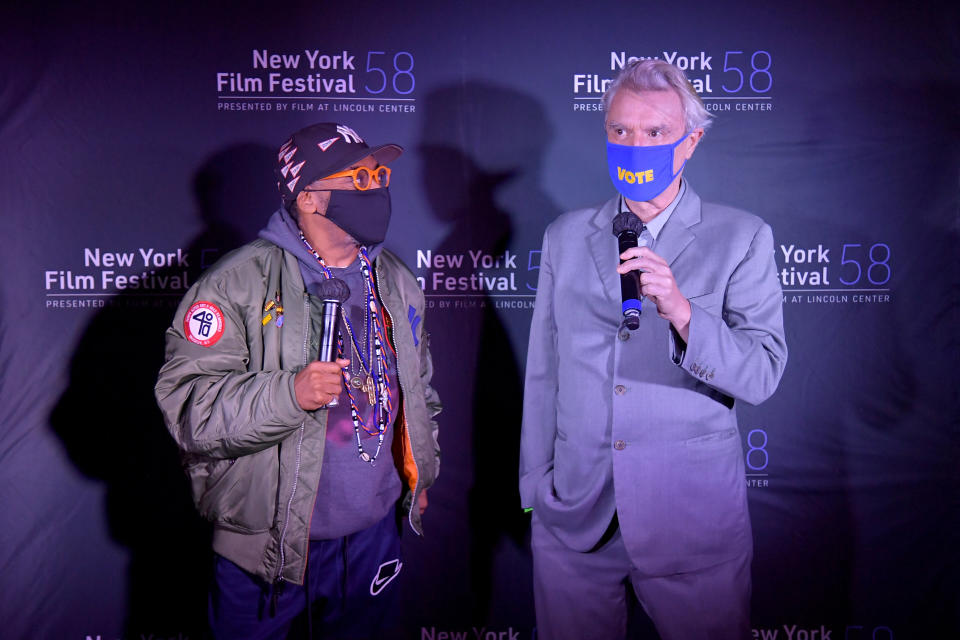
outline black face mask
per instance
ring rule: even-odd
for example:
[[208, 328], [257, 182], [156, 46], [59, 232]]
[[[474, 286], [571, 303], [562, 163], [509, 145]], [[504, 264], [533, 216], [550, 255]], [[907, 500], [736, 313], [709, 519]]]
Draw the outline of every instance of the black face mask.
[[353, 190], [332, 190], [326, 213], [326, 217], [337, 226], [349, 234], [361, 245], [368, 247], [384, 242], [391, 215], [391, 202], [388, 188], [372, 188], [365, 191]]

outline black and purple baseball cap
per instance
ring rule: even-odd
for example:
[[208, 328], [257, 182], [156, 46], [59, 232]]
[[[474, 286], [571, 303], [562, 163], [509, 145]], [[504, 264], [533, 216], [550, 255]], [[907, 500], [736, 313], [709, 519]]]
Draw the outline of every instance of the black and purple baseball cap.
[[355, 131], [346, 125], [335, 123], [319, 123], [304, 128], [294, 133], [278, 150], [275, 172], [284, 206], [289, 209], [303, 188], [317, 180], [348, 168], [364, 157], [373, 155], [379, 165], [385, 165], [397, 158], [404, 151], [398, 144], [386, 144], [370, 148]]

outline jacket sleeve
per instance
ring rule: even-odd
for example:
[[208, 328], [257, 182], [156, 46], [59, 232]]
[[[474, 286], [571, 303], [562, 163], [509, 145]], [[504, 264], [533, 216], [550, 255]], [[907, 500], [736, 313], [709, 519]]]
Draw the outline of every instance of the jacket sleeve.
[[554, 444], [557, 430], [556, 417], [558, 378], [557, 330], [554, 318], [554, 278], [550, 256], [548, 237], [550, 232], [548, 228], [543, 241], [534, 311], [532, 317], [528, 347], [524, 393], [519, 475], [521, 504], [523, 508], [533, 508], [536, 488], [544, 478], [552, 473], [554, 462]]
[[776, 271], [772, 230], [767, 224], [760, 224], [745, 255], [733, 271], [723, 293], [722, 318], [709, 313], [692, 301], [688, 340], [686, 346], [671, 328], [670, 336], [672, 357], [675, 363], [708, 385], [731, 397], [755, 404], [763, 402], [776, 390], [787, 360], [787, 348], [784, 336], [782, 309], [782, 293]]
[[418, 349], [420, 362], [420, 376], [424, 391], [424, 397], [431, 428], [432, 439], [436, 464], [436, 471], [435, 480], [439, 475], [441, 452], [438, 435], [438, 424], [435, 418], [442, 410], [442, 404], [437, 392], [430, 384], [433, 374], [432, 356], [429, 348], [430, 334], [425, 330], [423, 320], [417, 330], [420, 332]]
[[[265, 449], [281, 441], [301, 425], [306, 415], [296, 401], [293, 386], [295, 372], [279, 370], [267, 371], [248, 371], [251, 341], [258, 345], [261, 340], [259, 309], [231, 303], [228, 291], [233, 287], [246, 287], [250, 284], [227, 274], [217, 279], [204, 277], [194, 285], [182, 301], [166, 334], [166, 361], [159, 373], [155, 394], [169, 430], [183, 451], [221, 458], [235, 458]], [[188, 339], [185, 333], [185, 316], [197, 302], [211, 303], [223, 314], [223, 332], [215, 342], [204, 347]]]

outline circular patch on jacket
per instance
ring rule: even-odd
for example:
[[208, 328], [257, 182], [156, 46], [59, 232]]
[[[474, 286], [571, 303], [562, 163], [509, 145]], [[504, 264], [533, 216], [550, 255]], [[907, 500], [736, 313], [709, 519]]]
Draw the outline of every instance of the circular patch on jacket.
[[205, 301], [198, 301], [189, 308], [184, 318], [184, 332], [187, 339], [192, 342], [206, 347], [213, 346], [221, 337], [224, 330], [224, 320], [223, 313], [215, 304]]

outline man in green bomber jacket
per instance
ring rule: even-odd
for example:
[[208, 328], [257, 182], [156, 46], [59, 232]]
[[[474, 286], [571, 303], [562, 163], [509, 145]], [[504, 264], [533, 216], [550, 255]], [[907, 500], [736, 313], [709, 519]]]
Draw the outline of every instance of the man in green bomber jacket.
[[[275, 171], [283, 206], [271, 216], [259, 239], [225, 256], [196, 282], [183, 299], [166, 334], [166, 360], [154, 390], [167, 425], [181, 449], [198, 510], [214, 523], [215, 574], [210, 596], [209, 616], [214, 638], [283, 638], [300, 625], [328, 637], [375, 637], [397, 589], [394, 580], [401, 570], [399, 535], [403, 519], [419, 535], [428, 492], [440, 469], [435, 418], [442, 406], [430, 384], [432, 365], [424, 323], [424, 297], [416, 278], [398, 258], [381, 247], [390, 218], [389, 166], [403, 150], [393, 143], [370, 148], [351, 127], [322, 122], [297, 131], [278, 149]], [[334, 362], [317, 361], [331, 284], [342, 300]]]

